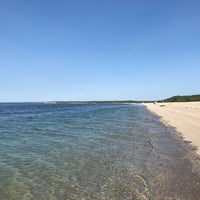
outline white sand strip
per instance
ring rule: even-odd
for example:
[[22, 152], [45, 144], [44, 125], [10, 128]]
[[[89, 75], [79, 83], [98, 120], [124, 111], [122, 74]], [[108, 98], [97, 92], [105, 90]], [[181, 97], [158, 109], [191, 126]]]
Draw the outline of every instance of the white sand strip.
[[160, 116], [161, 116], [161, 121], [166, 124], [176, 128], [177, 131], [180, 132], [185, 140], [191, 141], [194, 146], [197, 147], [197, 152], [200, 156], [200, 102], [186, 102], [182, 103], [156, 103], [158, 104], [149, 103], [145, 104], [147, 108], [148, 109], [152, 112]]

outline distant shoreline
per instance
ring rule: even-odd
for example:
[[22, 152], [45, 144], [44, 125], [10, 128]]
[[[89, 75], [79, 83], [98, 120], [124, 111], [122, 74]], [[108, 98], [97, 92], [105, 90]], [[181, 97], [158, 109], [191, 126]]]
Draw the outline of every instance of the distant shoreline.
[[[42, 103], [51, 104], [133, 104], [131, 103], [137, 104], [135, 103], [140, 104], [144, 102], [145, 101], [47, 101], [49, 102], [44, 102]], [[149, 103], [153, 101], [146, 101], [146, 103], [150, 102]]]
[[65, 100], [51, 100], [32, 102], [33, 101], [25, 102], [0, 102], [1, 103], [37, 103], [54, 104], [127, 104], [132, 103], [137, 104], [150, 103], [157, 102], [161, 103], [178, 102], [200, 102], [200, 94], [196, 94], [196, 95], [175, 96], [166, 99], [160, 100], [139, 100], [141, 101], [135, 100], [98, 100], [92, 100], [88, 101], [86, 100], [82, 100], [76, 101], [78, 100], [69, 100], [71, 101]]

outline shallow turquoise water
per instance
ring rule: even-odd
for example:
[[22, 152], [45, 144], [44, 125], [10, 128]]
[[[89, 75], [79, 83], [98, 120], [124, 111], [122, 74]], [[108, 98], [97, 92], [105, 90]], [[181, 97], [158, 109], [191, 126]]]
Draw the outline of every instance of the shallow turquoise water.
[[[184, 146], [179, 140], [171, 135], [169, 138], [165, 135], [174, 131], [159, 123], [157, 118], [151, 114], [142, 105], [104, 105], [100, 104], [92, 105], [68, 105], [24, 104], [0, 104], [0, 199], [3, 200], [34, 200], [45, 200], [84, 199], [88, 200], [99, 199], [156, 199], [160, 194], [164, 200], [170, 190], [178, 198], [181, 188], [181, 180], [177, 181], [177, 188], [174, 192], [170, 185], [170, 179], [175, 176], [170, 174], [176, 173], [178, 177], [184, 177], [184, 180], [193, 180], [195, 175], [191, 172], [187, 177], [183, 175], [181, 164], [183, 161], [187, 169], [191, 167], [187, 157], [189, 155]], [[184, 197], [186, 197], [192, 193], [196, 194], [198, 190], [188, 190]], [[195, 189], [197, 180], [195, 180], [191, 189]], [[158, 189], [162, 183], [166, 189]], [[176, 166], [176, 170], [172, 169], [172, 166]], [[167, 171], [167, 176], [163, 174]]]

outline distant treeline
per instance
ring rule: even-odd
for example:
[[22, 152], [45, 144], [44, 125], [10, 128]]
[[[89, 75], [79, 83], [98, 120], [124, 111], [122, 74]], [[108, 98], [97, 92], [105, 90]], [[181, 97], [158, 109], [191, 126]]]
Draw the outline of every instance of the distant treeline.
[[46, 102], [49, 104], [120, 104], [135, 103], [141, 103], [146, 102], [144, 103], [151, 102], [153, 101], [142, 101], [126, 100], [117, 100], [115, 101], [58, 101]]
[[[151, 103], [155, 101], [144, 101], [126, 100], [114, 100], [112, 101], [52, 101], [46, 102], [44, 103], [51, 104], [119, 104], [136, 103]], [[200, 94], [196, 95], [184, 96], [174, 96], [170, 98], [158, 101], [159, 102], [185, 102], [200, 101]]]
[[189, 102], [196, 101], [200, 101], [200, 94], [196, 95], [192, 95], [184, 96], [174, 96], [170, 98], [160, 101], [161, 102]]

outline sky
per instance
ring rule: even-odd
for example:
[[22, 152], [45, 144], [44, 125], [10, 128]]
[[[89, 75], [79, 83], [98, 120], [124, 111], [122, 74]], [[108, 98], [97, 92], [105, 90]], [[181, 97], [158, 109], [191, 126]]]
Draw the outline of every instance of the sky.
[[176, 95], [183, 95], [200, 94], [200, 1], [194, 0], [88, 0], [0, 0], [0, 102], [12, 102], [68, 100], [160, 100]]

